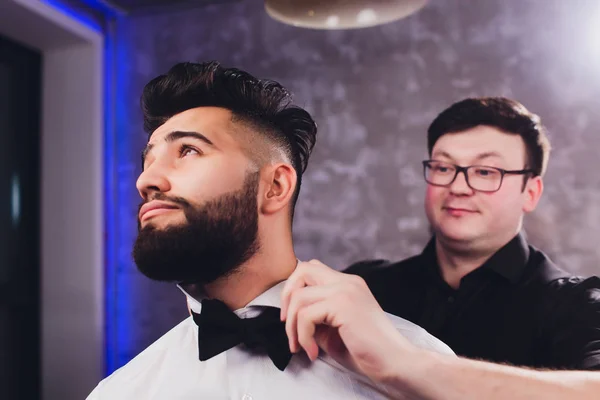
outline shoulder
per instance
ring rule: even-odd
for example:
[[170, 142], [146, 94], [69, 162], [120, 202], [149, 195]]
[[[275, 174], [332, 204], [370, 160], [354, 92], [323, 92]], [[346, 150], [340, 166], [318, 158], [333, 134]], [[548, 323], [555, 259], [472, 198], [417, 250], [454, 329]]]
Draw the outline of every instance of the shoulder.
[[358, 275], [363, 277], [371, 272], [385, 268], [386, 268], [393, 263], [389, 260], [385, 259], [368, 259], [352, 263], [351, 265], [341, 271], [349, 274]]
[[589, 309], [593, 308], [596, 312], [600, 312], [600, 278], [596, 276], [588, 277], [572, 276], [555, 279], [548, 283], [548, 290], [554, 298], [557, 304], [568, 304], [570, 307], [577, 306]]
[[526, 283], [548, 286], [560, 279], [568, 278], [572, 277], [572, 275], [556, 265], [545, 253], [532, 246], [529, 246], [529, 258], [527, 264], [525, 275], [525, 279]]
[[543, 253], [533, 248], [532, 256], [536, 266], [527, 278], [530, 282], [524, 286], [535, 290], [541, 303], [545, 305], [549, 314], [559, 318], [578, 319], [588, 320], [590, 322], [600, 320], [600, 278], [596, 276], [589, 277], [575, 276], [558, 267]]
[[562, 325], [569, 322], [566, 326], [575, 324], [580, 327], [593, 327], [600, 330], [600, 278], [596, 277], [589, 277], [571, 276], [569, 277], [563, 277], [550, 281], [544, 289], [544, 295], [547, 299], [546, 306], [546, 311], [550, 317], [550, 320], [554, 320], [554, 325]]
[[432, 335], [423, 328], [405, 319], [386, 313], [387, 316], [401, 334], [410, 342], [414, 345], [421, 348], [443, 354], [455, 354], [450, 347], [440, 340]]
[[598, 292], [600, 289], [600, 278], [596, 276], [588, 277], [576, 276], [567, 272], [558, 266], [546, 255], [542, 252], [532, 247], [530, 247], [532, 262], [535, 266], [532, 270], [527, 279], [543, 288], [547, 295], [554, 297], [561, 300], [570, 297], [578, 297], [592, 301], [599, 302]]
[[386, 276], [390, 274], [396, 274], [411, 273], [417, 266], [420, 259], [420, 255], [417, 255], [404, 260], [395, 262], [385, 259], [375, 259], [358, 261], [352, 264], [341, 272], [358, 275], [366, 279], [381, 276]]
[[187, 342], [195, 343], [195, 328], [196, 326], [191, 317], [188, 317], [157, 340], [132, 359], [126, 364], [101, 381], [87, 399], [94, 399], [99, 398], [100, 394], [112, 394], [114, 390], [121, 391], [131, 387], [140, 382], [149, 373], [154, 370], [158, 370], [170, 352], [177, 353], [176, 348], [182, 348]]

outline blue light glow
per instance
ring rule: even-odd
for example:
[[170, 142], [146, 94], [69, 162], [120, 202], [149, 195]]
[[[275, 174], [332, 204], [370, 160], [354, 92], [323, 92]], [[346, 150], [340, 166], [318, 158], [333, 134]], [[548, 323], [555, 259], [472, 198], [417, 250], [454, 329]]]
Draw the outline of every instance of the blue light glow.
[[106, 22], [104, 27], [96, 20], [80, 10], [76, 10], [58, 0], [41, 0], [62, 13], [101, 34], [104, 39], [104, 120], [105, 124], [104, 141], [104, 211], [105, 221], [104, 230], [105, 290], [104, 294], [105, 308], [105, 364], [104, 372], [107, 376], [127, 361], [124, 357], [122, 349], [125, 345], [129, 336], [129, 321], [124, 318], [123, 310], [128, 299], [122, 294], [127, 292], [127, 282], [120, 282], [118, 275], [118, 242], [119, 236], [117, 228], [119, 205], [118, 186], [116, 173], [118, 169], [118, 145], [116, 125], [116, 118], [120, 114], [117, 109], [121, 94], [117, 91], [123, 87], [123, 72], [118, 69], [124, 64], [127, 52], [121, 51], [117, 52], [117, 44], [116, 35], [114, 31], [115, 19], [122, 15], [117, 11], [112, 9], [100, 0], [82, 0], [81, 2], [88, 10], [98, 12], [104, 16]]
[[[97, 32], [102, 33], [102, 27], [90, 16], [75, 10], [74, 10], [63, 3], [59, 0], [42, 0], [42, 2], [47, 4], [63, 14], [79, 22], [89, 28]], [[102, 11], [98, 7], [97, 1], [90, 0], [81, 1], [91, 10]]]
[[117, 185], [114, 168], [116, 164], [116, 154], [115, 101], [117, 87], [115, 83], [116, 76], [115, 49], [115, 41], [112, 22], [107, 27], [107, 33], [105, 37], [105, 125], [104, 158], [105, 166], [104, 170], [105, 216], [105, 355], [105, 374], [108, 375], [118, 368], [117, 355], [120, 341], [117, 332], [125, 326], [119, 323], [118, 314], [119, 300], [116, 282], [117, 258], [117, 243], [118, 233], [115, 225], [118, 200]]

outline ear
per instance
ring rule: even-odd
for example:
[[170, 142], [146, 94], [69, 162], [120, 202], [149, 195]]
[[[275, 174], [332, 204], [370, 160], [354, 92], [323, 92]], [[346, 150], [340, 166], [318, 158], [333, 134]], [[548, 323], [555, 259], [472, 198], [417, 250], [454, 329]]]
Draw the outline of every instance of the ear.
[[537, 176], [532, 178], [528, 179], [523, 193], [525, 197], [525, 201], [523, 207], [523, 211], [527, 213], [532, 212], [536, 208], [539, 201], [542, 195], [544, 186], [542, 178], [539, 176]]
[[297, 181], [297, 177], [296, 172], [291, 165], [283, 163], [279, 163], [270, 166], [266, 172], [266, 184], [263, 192], [262, 201], [260, 205], [260, 211], [264, 214], [274, 214], [287, 207], [293, 196]]

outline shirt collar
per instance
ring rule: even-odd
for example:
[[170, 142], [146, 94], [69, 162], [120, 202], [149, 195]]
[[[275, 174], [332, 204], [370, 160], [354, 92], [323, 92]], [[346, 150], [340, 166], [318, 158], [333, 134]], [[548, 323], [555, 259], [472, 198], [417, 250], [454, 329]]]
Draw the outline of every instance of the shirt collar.
[[[286, 281], [282, 281], [272, 287], [261, 294], [251, 301], [244, 307], [234, 311], [238, 316], [246, 309], [252, 307], [273, 307], [280, 308], [281, 304], [281, 293], [285, 285]], [[189, 308], [195, 313], [201, 313], [201, 301], [207, 297], [199, 285], [191, 284], [182, 285], [178, 283], [177, 287], [183, 292], [186, 297]], [[296, 267], [300, 262], [298, 258]]]
[[[281, 293], [285, 285], [286, 281], [282, 281], [261, 294], [251, 301], [244, 307], [234, 311], [236, 314], [240, 314], [245, 309], [253, 307], [273, 307], [280, 308], [281, 304]], [[201, 313], [202, 306], [201, 302], [206, 296], [201, 291], [197, 290], [191, 285], [184, 288], [181, 284], [176, 286], [185, 294], [190, 309], [195, 313]]]
[[523, 234], [519, 233], [510, 241], [493, 255], [482, 267], [493, 271], [515, 284], [519, 281], [523, 274], [529, 258], [529, 248], [527, 243]]
[[[518, 283], [524, 272], [529, 258], [529, 247], [523, 233], [519, 233], [504, 246], [494, 253], [480, 268], [484, 268], [490, 270], [503, 277], [514, 284]], [[428, 243], [421, 255], [426, 271], [427, 272], [441, 278], [436, 254], [435, 237], [433, 237]]]

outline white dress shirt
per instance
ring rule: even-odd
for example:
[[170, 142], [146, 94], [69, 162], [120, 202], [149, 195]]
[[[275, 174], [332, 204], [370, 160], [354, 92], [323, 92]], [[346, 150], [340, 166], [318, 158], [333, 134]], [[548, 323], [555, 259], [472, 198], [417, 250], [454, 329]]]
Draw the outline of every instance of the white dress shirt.
[[[278, 399], [293, 400], [340, 399], [384, 399], [392, 397], [386, 390], [367, 379], [346, 369], [322, 352], [312, 364], [305, 353], [294, 354], [284, 372], [278, 370], [268, 356], [249, 352], [241, 344], [206, 361], [200, 361], [198, 357], [198, 327], [190, 316], [168, 332], [127, 364], [99, 383], [87, 400], [169, 400], [224, 399], [253, 400]], [[403, 319], [388, 315], [399, 331], [414, 345], [441, 353], [454, 354], [449, 347], [426, 332], [423, 328]], [[280, 297], [285, 281], [262, 293], [245, 307], [234, 311], [241, 318], [251, 318], [257, 316], [263, 306], [280, 307]], [[188, 298], [188, 304], [195, 313], [201, 313], [201, 303], [182, 289]]]

